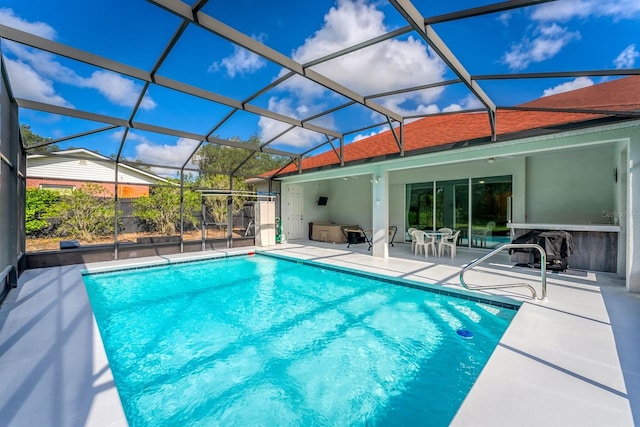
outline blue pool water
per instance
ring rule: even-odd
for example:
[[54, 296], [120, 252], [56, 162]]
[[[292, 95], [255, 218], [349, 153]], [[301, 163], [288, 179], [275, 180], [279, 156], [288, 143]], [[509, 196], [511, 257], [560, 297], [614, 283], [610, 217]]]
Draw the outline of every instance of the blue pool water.
[[131, 426], [251, 425], [255, 426], [448, 425], [515, 313], [512, 309], [466, 300], [330, 269], [266, 256], [254, 255], [83, 276], [128, 421]]

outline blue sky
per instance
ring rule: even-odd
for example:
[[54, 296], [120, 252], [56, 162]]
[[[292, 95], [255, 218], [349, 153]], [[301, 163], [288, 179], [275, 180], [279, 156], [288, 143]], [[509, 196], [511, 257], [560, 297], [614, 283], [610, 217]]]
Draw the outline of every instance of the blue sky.
[[[433, 27], [471, 75], [504, 73], [638, 68], [640, 63], [640, 0], [559, 0], [533, 7], [439, 24]], [[0, 0], [0, 23], [144, 70], [149, 72], [181, 21], [175, 16], [149, 2], [138, 0], [114, 0], [106, 2], [71, 0]], [[302, 64], [407, 25], [394, 7], [385, 1], [345, 0], [284, 1], [236, 0], [232, 2], [210, 0], [202, 11]], [[128, 120], [144, 82], [2, 39], [2, 49], [15, 96]], [[238, 100], [245, 100], [286, 72], [280, 66], [191, 24], [158, 71], [159, 75]], [[455, 78], [453, 74], [416, 33], [412, 32], [313, 67], [316, 71], [362, 95], [371, 95]], [[205, 135], [228, 114], [231, 108], [152, 84], [134, 120]], [[249, 101], [251, 105], [301, 119], [342, 104], [348, 100], [299, 75]], [[404, 116], [482, 107], [477, 99], [461, 83], [451, 86], [375, 99], [380, 104]], [[581, 78], [480, 81], [481, 87], [497, 105], [515, 105], [546, 95], [599, 83], [607, 78]], [[132, 129], [122, 152], [127, 159], [140, 159], [149, 163], [181, 165], [198, 142]], [[289, 126], [248, 112], [239, 112], [217, 129], [214, 135], [225, 139], [257, 136], [267, 142]], [[105, 125], [23, 109], [19, 118], [41, 136], [57, 138], [101, 127]], [[310, 123], [343, 133], [384, 121], [384, 117], [358, 104], [314, 120]], [[300, 153], [326, 140], [324, 135], [300, 128], [277, 139], [270, 147]], [[64, 143], [60, 146], [83, 146], [107, 155], [117, 152], [123, 132], [122, 128]], [[416, 0], [412, 2], [424, 17], [495, 3], [481, 0], [458, 2]], [[383, 127], [348, 135], [346, 142], [379, 132]]]

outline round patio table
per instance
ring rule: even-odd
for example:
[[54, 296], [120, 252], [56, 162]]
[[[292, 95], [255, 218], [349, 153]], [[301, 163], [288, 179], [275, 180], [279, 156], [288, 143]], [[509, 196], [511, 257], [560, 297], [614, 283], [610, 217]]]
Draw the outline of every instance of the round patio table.
[[[447, 236], [453, 235], [454, 234], [448, 232], [434, 231], [429, 231], [423, 230], [423, 231], [427, 236], [431, 237], [435, 237], [435, 241], [436, 245], [440, 245], [439, 244], [442, 239], [442, 237]], [[439, 256], [439, 251], [436, 251], [436, 256]]]

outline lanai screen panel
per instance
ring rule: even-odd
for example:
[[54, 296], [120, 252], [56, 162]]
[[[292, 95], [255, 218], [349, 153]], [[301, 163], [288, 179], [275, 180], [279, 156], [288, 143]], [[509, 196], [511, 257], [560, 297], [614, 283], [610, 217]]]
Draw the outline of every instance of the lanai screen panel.
[[[0, 15], [0, 35], [12, 92], [18, 99], [21, 121], [29, 124], [34, 132], [48, 138], [59, 138], [52, 120], [42, 117], [46, 114], [68, 115], [98, 123], [98, 127], [115, 126], [198, 140], [216, 137], [216, 143], [237, 147], [235, 138], [256, 135], [265, 146], [293, 159], [327, 145], [327, 133], [330, 140], [348, 139], [388, 122], [407, 122], [426, 115], [511, 106], [554, 92], [591, 85], [616, 76], [638, 74], [635, 36], [640, 12], [632, 7], [622, 8], [613, 0], [584, 3], [582, 8], [572, 7], [573, 2], [537, 0], [514, 2], [468, 1], [461, 10], [457, 3], [393, 0], [382, 2], [348, 0], [287, 3], [196, 1], [115, 1], [77, 6], [74, 2], [7, 1]], [[263, 119], [303, 129], [288, 131], [289, 135], [300, 133], [306, 141], [293, 143], [285, 137], [275, 139], [260, 127]], [[115, 151], [130, 160], [132, 141]], [[616, 35], [606, 44], [601, 34]], [[155, 159], [138, 159], [151, 165]], [[84, 132], [75, 128], [66, 135]], [[251, 121], [243, 115], [256, 115]]]

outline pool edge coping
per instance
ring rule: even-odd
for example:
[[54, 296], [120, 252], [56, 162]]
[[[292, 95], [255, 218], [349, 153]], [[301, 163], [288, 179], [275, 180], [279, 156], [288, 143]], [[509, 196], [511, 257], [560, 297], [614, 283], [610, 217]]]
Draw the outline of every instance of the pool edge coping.
[[463, 289], [453, 289], [445, 286], [395, 277], [354, 268], [339, 266], [317, 261], [279, 254], [267, 250], [251, 249], [243, 249], [241, 250], [212, 252], [212, 253], [181, 257], [177, 258], [162, 257], [158, 259], [142, 261], [120, 266], [114, 265], [110, 266], [88, 267], [80, 271], [82, 277], [89, 275], [96, 275], [174, 265], [195, 262], [205, 262], [209, 260], [213, 260], [243, 256], [257, 255], [281, 259], [288, 261], [324, 268], [364, 277], [376, 279], [391, 284], [422, 290], [439, 294], [513, 310], [518, 311], [524, 302], [507, 297], [497, 295], [483, 296], [471, 291], [467, 291]]

